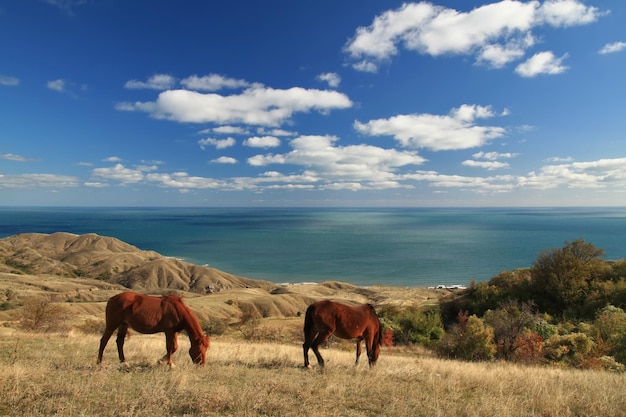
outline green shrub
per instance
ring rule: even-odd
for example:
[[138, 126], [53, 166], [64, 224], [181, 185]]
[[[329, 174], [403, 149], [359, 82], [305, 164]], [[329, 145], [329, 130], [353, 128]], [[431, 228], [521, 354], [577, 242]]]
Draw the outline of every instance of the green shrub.
[[476, 361], [483, 361], [493, 359], [496, 349], [494, 338], [493, 329], [485, 324], [483, 320], [474, 315], [468, 317], [467, 312], [460, 312], [456, 324], [445, 334], [437, 346], [437, 351], [440, 356], [457, 359]]
[[428, 306], [420, 309], [416, 308], [401, 308], [393, 306], [384, 306], [379, 313], [379, 317], [384, 328], [389, 329], [393, 332], [393, 343], [397, 345], [418, 344], [429, 346], [440, 339], [445, 333], [438, 308], [434, 306]]
[[594, 346], [593, 340], [584, 333], [572, 333], [563, 335], [556, 335], [544, 342], [545, 355], [547, 359], [555, 363], [568, 366], [581, 367], [588, 358]]

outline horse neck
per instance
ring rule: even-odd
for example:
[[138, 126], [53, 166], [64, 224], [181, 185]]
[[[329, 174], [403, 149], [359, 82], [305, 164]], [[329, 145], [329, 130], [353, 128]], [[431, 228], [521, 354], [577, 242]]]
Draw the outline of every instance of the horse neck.
[[204, 334], [198, 320], [189, 309], [187, 306], [181, 303], [179, 306], [179, 312], [182, 317], [182, 324], [184, 329], [187, 333], [191, 341], [199, 340]]

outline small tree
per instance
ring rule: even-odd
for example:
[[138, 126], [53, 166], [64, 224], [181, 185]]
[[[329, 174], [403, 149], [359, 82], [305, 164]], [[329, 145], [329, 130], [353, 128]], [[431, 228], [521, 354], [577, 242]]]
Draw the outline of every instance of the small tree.
[[527, 346], [529, 342], [535, 342], [535, 338], [530, 336], [528, 333], [538, 319], [534, 311], [534, 304], [531, 302], [520, 303], [515, 300], [509, 300], [499, 304], [499, 307], [495, 310], [487, 311], [484, 317], [485, 322], [494, 328], [494, 335], [497, 346], [497, 352], [500, 357], [506, 360], [512, 360], [518, 349], [523, 348], [535, 350], [535, 346], [531, 347]]
[[604, 276], [607, 268], [601, 258], [604, 254], [604, 250], [596, 248], [593, 244], [587, 243], [581, 239], [570, 242], [566, 242], [563, 248], [543, 251], [534, 263], [531, 273], [536, 300], [541, 302], [543, 309], [552, 314], [561, 314], [565, 312], [577, 316], [582, 312], [591, 282]]
[[67, 311], [60, 305], [54, 302], [53, 296], [44, 296], [30, 299], [25, 302], [20, 320], [20, 324], [25, 328], [29, 330], [44, 331], [62, 330], [66, 322], [69, 318]]

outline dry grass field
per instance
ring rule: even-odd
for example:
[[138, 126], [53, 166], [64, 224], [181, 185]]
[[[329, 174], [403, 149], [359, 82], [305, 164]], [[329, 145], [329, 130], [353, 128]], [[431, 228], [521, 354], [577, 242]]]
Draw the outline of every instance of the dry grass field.
[[37, 334], [3, 328], [0, 339], [0, 416], [160, 416], [164, 415], [189, 416], [460, 416], [500, 417], [505, 416], [623, 416], [626, 409], [626, 375], [606, 372], [520, 366], [504, 363], [468, 363], [436, 359], [424, 353], [383, 348], [378, 365], [370, 370], [364, 362], [355, 368], [353, 345], [339, 344], [323, 350], [328, 365], [323, 373], [316, 365], [310, 370], [302, 368], [302, 351], [298, 342], [284, 343], [247, 342], [233, 335], [213, 338], [205, 367], [193, 366], [186, 352], [190, 343], [183, 334], [173, 369], [155, 364], [164, 351], [163, 335], [134, 335], [125, 343], [129, 369], [119, 366], [114, 342], [109, 343], [101, 366], [94, 364], [100, 336], [71, 330], [68, 334]]

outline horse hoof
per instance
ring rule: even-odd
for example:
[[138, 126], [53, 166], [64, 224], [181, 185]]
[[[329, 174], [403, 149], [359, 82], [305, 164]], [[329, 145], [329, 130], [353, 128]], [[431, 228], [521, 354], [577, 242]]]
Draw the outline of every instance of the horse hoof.
[[309, 365], [305, 365], [304, 368], [307, 369], [312, 369], [312, 367], [309, 363]]

